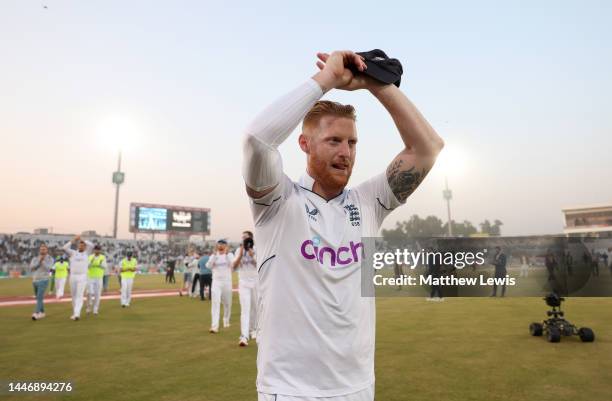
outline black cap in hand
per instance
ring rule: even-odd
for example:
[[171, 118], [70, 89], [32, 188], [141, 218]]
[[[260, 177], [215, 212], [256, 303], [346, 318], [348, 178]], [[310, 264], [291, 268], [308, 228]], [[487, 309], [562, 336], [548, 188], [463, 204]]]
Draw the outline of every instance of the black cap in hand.
[[375, 49], [370, 51], [356, 53], [364, 58], [367, 69], [361, 73], [363, 73], [381, 82], [388, 84], [393, 84], [399, 87], [401, 80], [401, 76], [403, 73], [403, 69], [399, 60], [393, 58], [389, 58], [385, 52], [379, 49]]

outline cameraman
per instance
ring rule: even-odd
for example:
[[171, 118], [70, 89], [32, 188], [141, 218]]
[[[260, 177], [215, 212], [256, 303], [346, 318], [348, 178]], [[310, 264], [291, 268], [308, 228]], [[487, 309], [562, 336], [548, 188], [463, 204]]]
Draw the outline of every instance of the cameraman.
[[233, 269], [238, 269], [239, 277], [239, 296], [241, 311], [241, 333], [239, 342], [239, 346], [247, 346], [249, 337], [255, 340], [256, 332], [257, 318], [256, 314], [257, 308], [257, 271], [256, 256], [254, 246], [253, 233], [250, 231], [243, 231], [242, 236], [243, 242], [237, 253], [236, 259], [233, 264]]

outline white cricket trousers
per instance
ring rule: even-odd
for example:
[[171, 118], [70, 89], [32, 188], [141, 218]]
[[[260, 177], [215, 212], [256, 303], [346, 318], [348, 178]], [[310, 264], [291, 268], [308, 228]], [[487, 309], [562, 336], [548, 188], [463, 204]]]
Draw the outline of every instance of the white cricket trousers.
[[126, 278], [122, 277], [121, 280], [121, 305], [129, 306], [130, 305], [132, 289], [133, 285], [134, 278]]
[[88, 278], [87, 305], [88, 309], [93, 309], [93, 313], [98, 313], [99, 309], [100, 301], [102, 290], [103, 278]]
[[224, 311], [223, 316], [223, 322], [224, 326], [229, 326], [230, 322], [232, 299], [232, 285], [231, 278], [227, 279], [218, 279], [213, 276], [211, 301], [211, 312], [212, 318], [211, 325], [211, 329], [218, 330], [219, 328], [220, 308], [222, 302]]
[[338, 396], [326, 397], [295, 396], [289, 396], [278, 394], [270, 394], [258, 392], [258, 401], [374, 401], [374, 383], [372, 385], [363, 390], [348, 394]]
[[66, 277], [62, 278], [56, 278], [56, 299], [59, 299], [63, 297], [64, 293], [65, 286], [67, 279]]
[[241, 337], [248, 339], [249, 337], [249, 333], [255, 331], [257, 326], [257, 289], [256, 282], [241, 282], [239, 284], [239, 296], [241, 312], [240, 323], [241, 321]]
[[71, 294], [73, 310], [73, 316], [80, 317], [81, 311], [83, 305], [84, 297], [84, 293], [86, 288], [87, 282], [87, 278], [85, 274], [78, 275], [72, 274], [70, 276], [70, 282]]

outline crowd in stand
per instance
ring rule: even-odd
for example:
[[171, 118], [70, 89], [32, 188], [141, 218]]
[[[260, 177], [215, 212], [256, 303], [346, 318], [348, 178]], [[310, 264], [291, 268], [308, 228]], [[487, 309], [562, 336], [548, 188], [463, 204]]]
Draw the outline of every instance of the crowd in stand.
[[[165, 269], [167, 261], [183, 257], [185, 253], [184, 247], [177, 247], [171, 248], [167, 241], [145, 240], [128, 240], [99, 237], [89, 239], [95, 244], [100, 245], [109, 263], [115, 265], [123, 258], [128, 251], [132, 251], [136, 256], [140, 264], [149, 267], [159, 267], [161, 271]], [[45, 243], [49, 250], [49, 254], [56, 258], [63, 254], [62, 246], [70, 240], [70, 236], [56, 235], [12, 234], [0, 234], [0, 272], [6, 272], [12, 269], [24, 269], [34, 257], [38, 255], [40, 244]], [[194, 247], [200, 251], [210, 250], [207, 246]]]

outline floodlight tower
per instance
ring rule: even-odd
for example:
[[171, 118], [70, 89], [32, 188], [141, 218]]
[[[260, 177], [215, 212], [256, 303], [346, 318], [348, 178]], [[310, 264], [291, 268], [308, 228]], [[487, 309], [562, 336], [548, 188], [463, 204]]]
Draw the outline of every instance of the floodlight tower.
[[443, 192], [443, 197], [446, 201], [447, 205], [447, 212], [448, 224], [447, 222], [448, 228], [448, 236], [451, 237], [453, 236], [452, 227], [451, 210], [450, 206], [450, 202], [452, 198], [452, 191], [449, 189], [448, 184], [448, 177], [445, 176], [445, 189]]
[[118, 155], [118, 160], [117, 171], [113, 172], [112, 181], [114, 185], [115, 183], [116, 188], [115, 197], [114, 214], [113, 231], [113, 238], [117, 238], [118, 209], [119, 202], [119, 198], [120, 186], [124, 183], [125, 177], [125, 173], [121, 171], [121, 167], [122, 153], [120, 148]]

